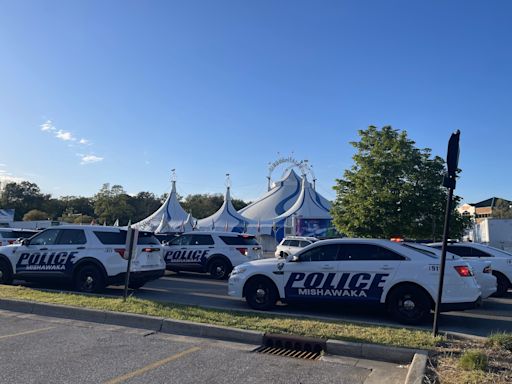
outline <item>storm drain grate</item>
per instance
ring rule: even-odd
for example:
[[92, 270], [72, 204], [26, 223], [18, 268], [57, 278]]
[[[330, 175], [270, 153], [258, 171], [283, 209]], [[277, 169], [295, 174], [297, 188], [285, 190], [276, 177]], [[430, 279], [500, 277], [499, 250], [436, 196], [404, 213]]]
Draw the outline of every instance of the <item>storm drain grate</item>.
[[311, 338], [287, 335], [265, 334], [263, 338], [263, 345], [255, 350], [255, 352], [269, 354], [279, 356], [284, 356], [305, 359], [315, 360], [320, 358], [326, 349], [326, 345], [325, 341]]
[[255, 350], [255, 352], [273, 355], [290, 357], [303, 359], [316, 360], [321, 357], [321, 353], [309, 351], [300, 351], [283, 348], [269, 347], [261, 346]]

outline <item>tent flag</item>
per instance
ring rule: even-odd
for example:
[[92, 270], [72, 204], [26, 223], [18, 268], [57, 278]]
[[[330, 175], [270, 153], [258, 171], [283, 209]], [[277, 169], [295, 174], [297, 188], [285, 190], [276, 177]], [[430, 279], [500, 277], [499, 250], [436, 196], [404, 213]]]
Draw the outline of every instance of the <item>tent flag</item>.
[[259, 219], [258, 219], [257, 231], [259, 234], [261, 230], [260, 221]]
[[244, 226], [243, 233], [247, 233], [247, 221], [244, 221]]
[[106, 219], [103, 224], [103, 226], [107, 226]]
[[92, 225], [96, 225], [96, 221], [97, 220], [93, 219], [90, 224]]
[[198, 225], [198, 219], [195, 219], [194, 225], [193, 226], [193, 230], [196, 230]]
[[131, 218], [128, 222], [127, 227], [130, 227], [131, 225]]
[[185, 231], [184, 226], [184, 221], [182, 221], [181, 226], [181, 232], [184, 232]]
[[113, 225], [113, 226], [118, 227], [119, 225], [119, 219], [116, 219], [116, 220]]
[[212, 224], [211, 229], [212, 231], [215, 230], [215, 224], [213, 218], [212, 219]]
[[225, 230], [227, 233], [228, 229], [228, 222], [226, 218], [225, 226]]

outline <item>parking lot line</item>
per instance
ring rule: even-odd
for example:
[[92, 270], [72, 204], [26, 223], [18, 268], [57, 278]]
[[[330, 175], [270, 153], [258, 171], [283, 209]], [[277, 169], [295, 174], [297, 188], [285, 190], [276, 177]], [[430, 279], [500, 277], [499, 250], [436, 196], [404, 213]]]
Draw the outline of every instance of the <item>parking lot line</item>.
[[191, 348], [184, 351], [170, 356], [164, 359], [155, 362], [145, 366], [139, 369], [104, 382], [104, 384], [114, 384], [121, 383], [125, 381], [141, 375], [149, 371], [157, 368], [191, 353], [199, 351], [202, 348], [196, 347]]
[[0, 336], [0, 339], [2, 339], [14, 337], [31, 334], [39, 332], [42, 332], [48, 330], [56, 328], [54, 327], [46, 327], [48, 328], [43, 328], [39, 329], [26, 331], [13, 334], [5, 335]]

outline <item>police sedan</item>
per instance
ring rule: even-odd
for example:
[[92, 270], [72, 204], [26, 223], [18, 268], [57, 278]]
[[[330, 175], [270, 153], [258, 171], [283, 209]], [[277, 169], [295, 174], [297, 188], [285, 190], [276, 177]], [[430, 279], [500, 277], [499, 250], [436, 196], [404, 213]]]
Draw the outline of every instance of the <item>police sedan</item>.
[[[273, 308], [277, 301], [286, 302], [308, 302], [325, 301], [343, 304], [349, 302], [384, 306], [393, 318], [405, 324], [414, 324], [422, 322], [434, 307], [439, 277], [439, 261], [418, 251], [387, 240], [365, 239], [334, 239], [316, 242], [285, 260], [279, 259], [266, 259], [248, 262], [235, 267], [230, 275], [228, 287], [229, 295], [240, 298], [245, 298], [249, 306], [255, 309], [266, 310]], [[447, 260], [441, 311], [471, 309], [481, 302], [481, 292], [470, 267], [464, 260]]]

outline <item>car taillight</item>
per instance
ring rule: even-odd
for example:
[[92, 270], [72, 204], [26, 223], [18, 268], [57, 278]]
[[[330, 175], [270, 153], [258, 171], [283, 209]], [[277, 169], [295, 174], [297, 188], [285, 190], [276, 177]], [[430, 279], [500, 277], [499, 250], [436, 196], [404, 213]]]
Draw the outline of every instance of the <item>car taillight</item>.
[[159, 248], [153, 248], [149, 247], [147, 248], [143, 248], [142, 251], [145, 252], [156, 252], [160, 250]]
[[126, 249], [125, 248], [117, 248], [113, 250], [118, 253], [123, 259], [126, 251]]
[[15, 242], [15, 240], [10, 240], [9, 239], [8, 244], [14, 244]]
[[483, 273], [492, 273], [492, 267], [490, 266], [486, 266], [485, 268], [484, 266]]
[[454, 266], [455, 269], [461, 277], [468, 277], [473, 276], [473, 274], [470, 268], [466, 266]]
[[248, 249], [246, 248], [236, 248], [242, 255], [247, 256], [248, 254]]

